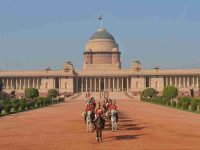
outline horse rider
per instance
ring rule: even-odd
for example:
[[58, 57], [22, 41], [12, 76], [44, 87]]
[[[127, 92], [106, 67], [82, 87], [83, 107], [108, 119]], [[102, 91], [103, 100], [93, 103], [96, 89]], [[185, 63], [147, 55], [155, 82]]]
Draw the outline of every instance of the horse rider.
[[86, 124], [86, 119], [88, 111], [93, 111], [94, 110], [92, 105], [90, 104], [86, 106], [84, 119], [85, 121]]
[[115, 103], [110, 106], [110, 111], [113, 110], [117, 111], [116, 112], [116, 120], [118, 123], [118, 115], [117, 108], [116, 101], [113, 102]]
[[111, 109], [111, 108], [113, 104], [112, 105], [112, 100], [110, 98], [109, 100], [106, 106], [107, 106], [107, 109], [110, 113]]
[[94, 97], [92, 97], [91, 100], [91, 106], [92, 104], [94, 111], [96, 107], [96, 103]]
[[101, 107], [100, 101], [98, 107], [95, 111], [95, 118], [94, 123], [95, 121], [97, 118], [97, 117], [101, 117], [101, 118], [103, 121], [103, 128], [105, 124], [105, 121], [102, 116], [103, 116], [103, 109]]

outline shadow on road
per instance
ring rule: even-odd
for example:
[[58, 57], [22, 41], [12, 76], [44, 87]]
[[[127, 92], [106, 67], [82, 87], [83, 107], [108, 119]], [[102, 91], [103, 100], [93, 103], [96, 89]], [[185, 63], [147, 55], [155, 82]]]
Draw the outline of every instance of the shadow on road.
[[133, 140], [138, 138], [144, 135], [145, 135], [147, 134], [143, 134], [129, 135], [128, 134], [124, 135], [114, 136], [108, 138], [107, 141], [121, 140]]
[[129, 140], [136, 139], [143, 135], [146, 135], [144, 134], [139, 134], [135, 135], [125, 135], [115, 136], [114, 138], [117, 140]]

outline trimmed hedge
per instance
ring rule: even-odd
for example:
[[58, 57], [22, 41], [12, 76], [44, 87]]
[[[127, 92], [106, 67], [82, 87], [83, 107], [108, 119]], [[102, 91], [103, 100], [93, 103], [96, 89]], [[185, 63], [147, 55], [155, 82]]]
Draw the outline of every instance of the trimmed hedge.
[[[175, 108], [178, 108], [184, 110], [196, 112], [200, 112], [200, 98], [197, 98], [195, 99], [191, 97], [186, 96], [173, 99], [174, 98], [177, 96], [176, 93], [176, 88], [172, 87], [174, 86], [170, 86], [165, 88], [165, 96], [154, 96], [150, 98], [150, 97], [141, 96], [141, 100], [144, 101], [153, 103], [158, 104]], [[170, 95], [172, 96], [169, 96]]]
[[172, 107], [174, 107], [175, 109], [176, 105], [176, 101], [173, 100], [172, 103]]
[[190, 105], [186, 102], [182, 102], [182, 109], [184, 110], [188, 110], [189, 106]]
[[56, 94], [56, 91], [54, 90], [50, 90], [49, 92], [51, 97], [37, 97], [38, 95], [38, 90], [34, 88], [28, 88], [30, 89], [26, 89], [25, 92], [26, 98], [16, 99], [10, 99], [0, 100], [0, 116], [1, 116], [3, 112], [3, 116], [4, 115], [12, 113], [16, 113], [20, 111], [23, 111], [40, 107], [48, 106], [49, 105], [58, 103], [63, 102], [64, 102], [64, 98], [54, 98]]

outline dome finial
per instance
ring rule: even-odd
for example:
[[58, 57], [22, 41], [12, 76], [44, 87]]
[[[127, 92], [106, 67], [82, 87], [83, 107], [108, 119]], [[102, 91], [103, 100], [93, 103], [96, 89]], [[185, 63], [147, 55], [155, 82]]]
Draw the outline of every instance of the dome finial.
[[100, 22], [100, 29], [103, 29], [103, 21], [102, 23], [103, 16], [101, 14], [98, 18]]

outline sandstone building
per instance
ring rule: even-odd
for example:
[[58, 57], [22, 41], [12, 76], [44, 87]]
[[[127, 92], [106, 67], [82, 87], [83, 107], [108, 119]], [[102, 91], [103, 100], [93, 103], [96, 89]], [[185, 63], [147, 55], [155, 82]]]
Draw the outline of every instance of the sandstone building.
[[0, 78], [4, 84], [4, 91], [10, 94], [13, 90], [18, 95], [23, 95], [25, 89], [33, 87], [39, 89], [40, 95], [46, 95], [49, 89], [57, 89], [60, 94], [91, 93], [89, 94], [101, 98], [105, 96], [111, 96], [109, 97], [128, 95], [137, 95], [146, 88], [151, 87], [161, 92], [165, 86], [172, 85], [176, 86], [179, 90], [179, 94], [184, 95], [190, 95], [192, 90], [195, 95], [199, 95], [199, 85], [200, 69], [181, 70], [165, 70], [157, 68], [151, 69], [143, 69], [139, 61], [134, 62], [129, 69], [122, 69], [120, 57], [121, 53], [118, 45], [113, 36], [104, 28], [100, 28], [93, 34], [87, 43], [84, 50], [83, 55], [83, 70], [76, 70], [70, 62], [66, 62], [62, 70], [51, 70], [49, 67], [43, 70], [35, 71], [8, 71], [0, 70]]

